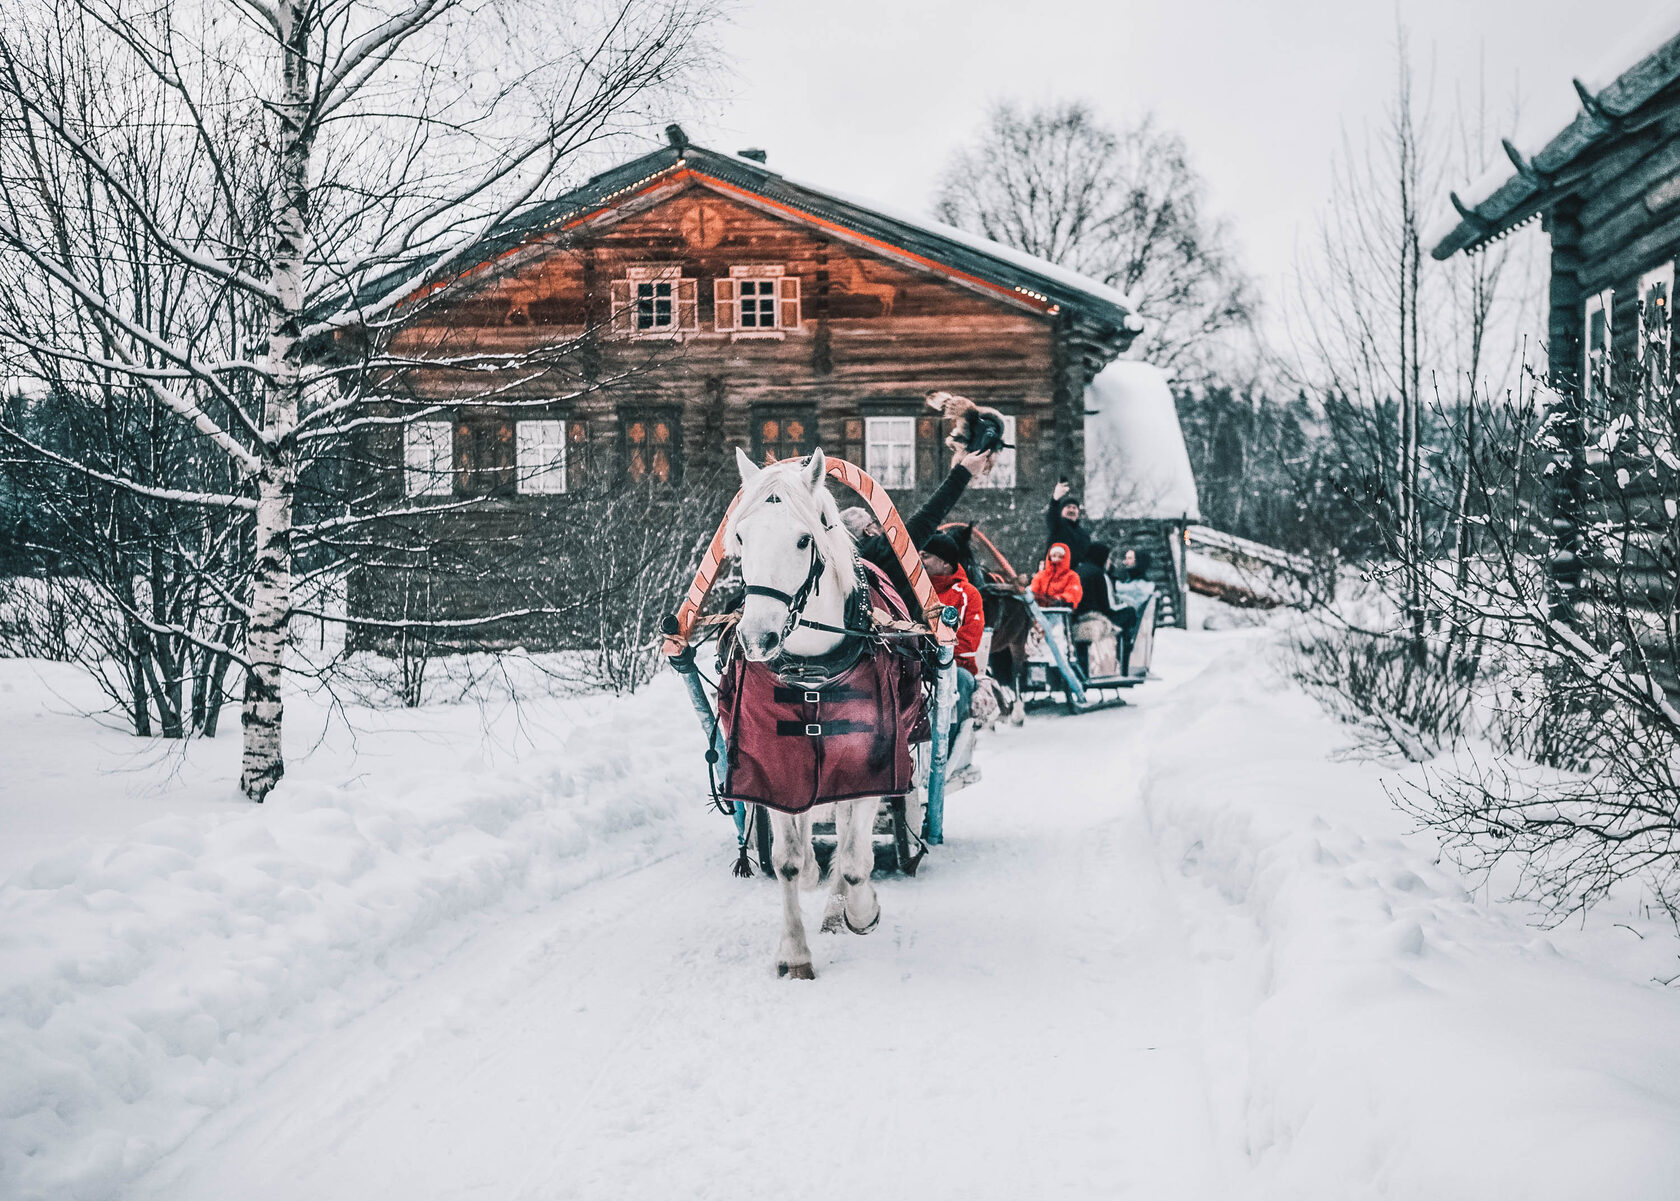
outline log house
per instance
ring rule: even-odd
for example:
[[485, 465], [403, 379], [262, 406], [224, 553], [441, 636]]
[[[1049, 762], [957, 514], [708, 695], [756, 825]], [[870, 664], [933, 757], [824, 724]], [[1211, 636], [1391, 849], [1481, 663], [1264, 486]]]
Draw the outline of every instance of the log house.
[[[867, 467], [907, 513], [944, 477], [950, 455], [924, 393], [937, 388], [962, 393], [1005, 413], [1016, 445], [985, 487], [973, 487], [953, 517], [976, 521], [1023, 563], [1043, 551], [1043, 509], [1058, 478], [1083, 486], [1085, 388], [1142, 328], [1126, 297], [1103, 285], [962, 231], [890, 214], [780, 177], [757, 151], [731, 156], [692, 146], [674, 125], [665, 145], [493, 231], [473, 266], [416, 290], [388, 350], [410, 365], [379, 380], [369, 406], [408, 415], [371, 431], [358, 458], [379, 473], [378, 500], [414, 508], [432, 504], [451, 544], [503, 547], [497, 567], [433, 573], [425, 586], [432, 615], [467, 618], [505, 606], [549, 604], [589, 570], [591, 509], [632, 488], [654, 499], [733, 490], [735, 446], [762, 462], [806, 454], [817, 445]], [[393, 581], [412, 589], [412, 574], [367, 568], [353, 574], [348, 599], [354, 616], [390, 615], [406, 610]], [[567, 642], [512, 623], [462, 639], [464, 643]], [[701, 519], [714, 525], [723, 508], [717, 500]]]

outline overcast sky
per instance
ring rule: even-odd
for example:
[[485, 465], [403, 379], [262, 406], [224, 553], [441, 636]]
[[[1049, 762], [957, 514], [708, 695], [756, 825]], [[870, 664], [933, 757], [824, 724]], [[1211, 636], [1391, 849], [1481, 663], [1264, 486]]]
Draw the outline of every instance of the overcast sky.
[[924, 211], [951, 149], [975, 133], [992, 99], [1083, 99], [1117, 123], [1151, 110], [1185, 138], [1217, 212], [1229, 218], [1266, 301], [1275, 305], [1326, 191], [1329, 163], [1342, 135], [1379, 116], [1393, 79], [1396, 18], [1406, 21], [1423, 74], [1433, 65], [1435, 100], [1446, 108], [1456, 88], [1473, 92], [1481, 60], [1494, 108], [1508, 112], [1514, 95], [1522, 95], [1530, 118], [1571, 103], [1570, 77], [1600, 67], [1673, 5], [1655, 0], [1329, 0], [1071, 0], [1032, 4], [1006, 0], [854, 0], [839, 4], [791, 0], [737, 0], [731, 24], [716, 34], [733, 67], [720, 102], [686, 121], [692, 140], [720, 151], [763, 146], [774, 169], [896, 207]]

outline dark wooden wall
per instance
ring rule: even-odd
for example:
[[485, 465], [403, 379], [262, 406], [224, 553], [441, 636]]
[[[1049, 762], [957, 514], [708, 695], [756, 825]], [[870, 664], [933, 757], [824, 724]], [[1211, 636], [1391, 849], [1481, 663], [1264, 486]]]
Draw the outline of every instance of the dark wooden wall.
[[[1612, 288], [1612, 394], [1625, 387], [1638, 370], [1635, 349], [1640, 320], [1640, 276], [1680, 257], [1680, 84], [1676, 83], [1626, 119], [1621, 129], [1570, 170], [1574, 179], [1544, 213], [1552, 248], [1548, 328], [1550, 373], [1562, 407], [1558, 429], [1566, 452], [1553, 477], [1553, 560], [1551, 586], [1554, 616], [1590, 621], [1593, 591], [1614, 575], [1623, 587], [1642, 574], [1653, 612], [1664, 610], [1672, 601], [1675, 582], [1671, 568], [1655, 561], [1643, 563], [1639, 536], [1617, 551], [1617, 562], [1597, 561], [1579, 534], [1584, 525], [1618, 518], [1605, 499], [1611, 494], [1603, 456], [1592, 448], [1603, 428], [1604, 414], [1590, 412], [1583, 395], [1585, 305], [1590, 297]], [[1667, 657], [1666, 640], [1640, 635], [1649, 653]], [[1617, 487], [1616, 494], [1627, 500], [1627, 490]]]

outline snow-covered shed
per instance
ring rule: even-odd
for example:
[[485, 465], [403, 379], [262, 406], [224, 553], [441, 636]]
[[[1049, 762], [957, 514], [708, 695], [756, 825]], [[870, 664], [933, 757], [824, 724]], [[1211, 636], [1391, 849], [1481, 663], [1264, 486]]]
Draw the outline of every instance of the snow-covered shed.
[[1163, 372], [1147, 363], [1119, 359], [1105, 367], [1091, 381], [1085, 392], [1085, 509], [1090, 520], [1117, 552], [1129, 546], [1149, 552], [1151, 576], [1162, 590], [1161, 621], [1183, 626], [1185, 618], [1185, 548], [1183, 535], [1187, 524], [1200, 520], [1197, 489], [1171, 389]]

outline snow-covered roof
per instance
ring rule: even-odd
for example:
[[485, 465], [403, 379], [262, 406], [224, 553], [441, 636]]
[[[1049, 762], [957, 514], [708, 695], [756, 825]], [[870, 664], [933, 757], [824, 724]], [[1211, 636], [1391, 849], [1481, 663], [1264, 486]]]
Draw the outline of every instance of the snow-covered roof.
[[1518, 133], [1503, 141], [1505, 157], [1473, 181], [1448, 194], [1450, 204], [1428, 228], [1423, 239], [1436, 259], [1445, 259], [1460, 250], [1472, 248], [1528, 220], [1546, 204], [1555, 175], [1616, 130], [1619, 122], [1680, 78], [1680, 13], [1669, 9], [1636, 30], [1596, 68], [1572, 79], [1572, 92], [1559, 88], [1541, 94], [1525, 115]]
[[1172, 394], [1165, 375], [1157, 368], [1138, 361], [1116, 360], [1095, 376], [1085, 393], [1085, 508], [1090, 517], [1126, 519], [1165, 518], [1200, 520], [1197, 489]]

